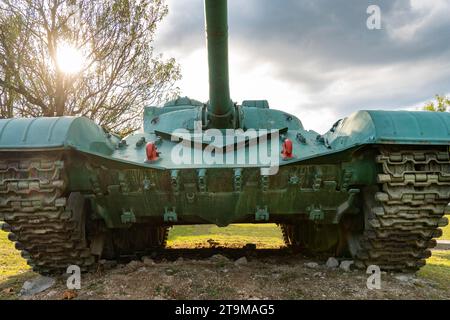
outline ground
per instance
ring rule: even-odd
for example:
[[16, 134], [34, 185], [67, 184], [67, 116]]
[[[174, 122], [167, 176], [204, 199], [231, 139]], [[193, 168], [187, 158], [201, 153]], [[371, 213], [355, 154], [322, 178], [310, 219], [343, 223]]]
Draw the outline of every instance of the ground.
[[[95, 273], [83, 275], [81, 290], [76, 292], [77, 299], [264, 299], [442, 299], [450, 299], [450, 251], [434, 251], [426, 266], [413, 277], [389, 273], [382, 273], [381, 290], [369, 290], [366, 286], [367, 276], [364, 271], [345, 272], [339, 269], [330, 269], [326, 268], [324, 259], [311, 259], [298, 254], [294, 254], [284, 247], [279, 228], [274, 225], [235, 225], [224, 229], [212, 226], [199, 226], [177, 227], [171, 230], [168, 244], [170, 252], [156, 255], [153, 260], [138, 261], [99, 268]], [[24, 281], [36, 277], [8, 240], [5, 233], [0, 231], [0, 299], [19, 299], [18, 293]], [[66, 293], [65, 278], [59, 277], [55, 287], [33, 297], [31, 299], [62, 299]], [[259, 250], [242, 249], [247, 243], [255, 244]], [[443, 238], [450, 240], [450, 227], [445, 227]], [[236, 264], [235, 260], [245, 256], [248, 263]], [[317, 262], [319, 266], [306, 266], [307, 262]], [[228, 249], [220, 249], [224, 245]]]

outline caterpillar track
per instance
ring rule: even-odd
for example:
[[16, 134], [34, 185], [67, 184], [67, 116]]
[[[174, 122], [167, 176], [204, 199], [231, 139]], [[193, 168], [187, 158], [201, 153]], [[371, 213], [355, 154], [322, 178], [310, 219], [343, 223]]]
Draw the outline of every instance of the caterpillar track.
[[412, 149], [398, 150], [391, 148], [382, 148], [377, 160], [383, 170], [378, 176], [379, 190], [375, 192], [367, 192], [366, 197], [366, 228], [359, 242], [355, 263], [361, 267], [371, 265], [379, 265], [383, 270], [414, 271], [425, 265], [427, 258], [431, 256], [430, 249], [436, 246], [434, 238], [442, 236], [442, 230], [438, 228], [448, 225], [448, 219], [443, 217], [450, 201], [450, 156], [448, 150], [416, 150]]
[[[22, 155], [14, 159], [0, 159], [0, 220], [6, 221], [0, 228], [9, 233], [8, 238], [15, 243], [16, 249], [20, 250], [22, 256], [35, 271], [41, 274], [51, 274], [65, 272], [70, 265], [78, 265], [82, 271], [87, 271], [95, 265], [98, 257], [91, 254], [86, 229], [86, 218], [83, 211], [84, 198], [80, 193], [67, 193], [67, 180], [62, 155], [49, 156], [48, 153], [39, 156], [27, 157]], [[152, 249], [165, 247], [167, 242], [169, 228], [156, 226], [136, 225], [133, 229], [112, 231], [108, 234], [112, 239], [104, 249], [107, 258], [116, 259], [122, 256], [134, 256]]]
[[39, 157], [28, 158], [22, 155], [14, 159], [0, 159], [0, 218], [6, 222], [1, 229], [10, 232], [8, 237], [16, 246], [33, 270], [42, 274], [47, 274], [65, 271], [69, 265], [78, 265], [84, 272], [95, 263], [95, 258], [90, 252], [83, 233], [84, 228], [81, 221], [74, 216], [76, 210], [72, 210], [74, 203], [74, 193], [68, 197], [65, 192], [67, 181], [64, 171], [64, 163], [61, 159], [61, 155], [50, 156], [44, 153]]
[[[349, 250], [355, 259], [355, 264], [361, 268], [371, 265], [376, 265], [385, 270], [402, 271], [414, 271], [425, 265], [427, 258], [431, 256], [430, 249], [436, 246], [436, 241], [432, 238], [439, 238], [442, 234], [442, 230], [438, 228], [448, 225], [448, 219], [444, 217], [450, 201], [450, 155], [448, 151], [440, 150], [396, 150], [392, 148], [382, 148], [376, 162], [381, 166], [381, 173], [377, 175], [379, 185], [366, 188], [364, 192], [364, 212], [366, 216], [365, 227], [361, 234], [355, 233], [349, 239]], [[290, 247], [296, 247], [294, 230], [291, 225], [281, 225], [282, 232], [285, 244]]]
[[160, 246], [164, 248], [167, 246], [167, 242], [169, 234], [170, 228], [164, 228], [161, 233], [163, 233], [159, 236], [162, 240]]
[[284, 224], [280, 224], [282, 225], [279, 225], [281, 229], [283, 240], [286, 246], [289, 247], [291, 246], [291, 241], [289, 235], [289, 226]]

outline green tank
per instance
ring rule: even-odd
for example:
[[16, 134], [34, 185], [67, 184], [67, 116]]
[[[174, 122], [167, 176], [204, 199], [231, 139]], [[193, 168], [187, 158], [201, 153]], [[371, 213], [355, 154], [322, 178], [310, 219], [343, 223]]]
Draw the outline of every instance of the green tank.
[[304, 129], [301, 121], [293, 115], [271, 108], [266, 100], [247, 100], [238, 105], [229, 98], [227, 0], [205, 0], [209, 73], [209, 102], [203, 103], [187, 98], [180, 98], [161, 107], [150, 106], [144, 109], [143, 131], [122, 139], [83, 117], [24, 118], [0, 120], [0, 220], [4, 221], [3, 228], [34, 270], [43, 274], [65, 272], [68, 265], [77, 265], [87, 271], [100, 259], [139, 255], [165, 246], [169, 228], [174, 225], [213, 224], [223, 227], [235, 223], [277, 223], [282, 230], [286, 244], [294, 249], [309, 253], [352, 257], [358, 267], [377, 265], [385, 270], [416, 270], [423, 266], [442, 231], [438, 228], [449, 223], [444, 216], [450, 201], [450, 114], [427, 112], [359, 111], [337, 122], [323, 135]]

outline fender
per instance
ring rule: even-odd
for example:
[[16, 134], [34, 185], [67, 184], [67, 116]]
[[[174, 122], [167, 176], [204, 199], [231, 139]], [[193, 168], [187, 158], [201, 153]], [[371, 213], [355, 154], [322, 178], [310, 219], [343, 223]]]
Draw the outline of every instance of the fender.
[[107, 156], [111, 155], [120, 139], [102, 129], [103, 128], [87, 118], [83, 117], [45, 117], [41, 118], [24, 118], [4, 119], [0, 120], [0, 151], [14, 151], [60, 149], [73, 149], [84, 152]]
[[450, 145], [450, 113], [442, 112], [419, 112], [397, 111], [359, 111], [349, 117], [342, 120], [331, 130], [324, 136], [332, 149], [347, 149], [355, 146], [367, 144], [377, 144], [430, 145]]

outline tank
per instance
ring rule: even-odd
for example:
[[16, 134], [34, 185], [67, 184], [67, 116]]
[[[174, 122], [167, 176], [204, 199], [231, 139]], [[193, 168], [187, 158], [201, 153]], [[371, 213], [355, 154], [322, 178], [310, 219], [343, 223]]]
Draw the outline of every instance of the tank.
[[204, 103], [185, 97], [157, 106], [146, 107], [143, 116], [143, 130], [122, 139], [83, 117], [21, 118], [0, 120], [0, 220], [4, 221], [2, 228], [35, 271], [44, 274], [65, 272], [68, 265], [77, 265], [83, 270], [89, 270], [101, 259], [140, 255], [165, 246], [169, 228], [175, 225], [214, 224], [223, 227], [235, 223], [275, 223], [280, 225], [287, 247], [314, 255], [349, 256], [359, 268], [377, 264], [383, 270], [416, 270], [424, 265], [442, 232], [439, 228], [449, 223], [444, 216], [450, 201], [450, 113], [363, 110], [337, 121], [325, 135], [306, 129], [296, 116], [270, 107], [266, 100], [247, 100], [239, 104], [232, 102], [229, 91], [227, 0], [205, 0], [209, 75], [209, 101]]

